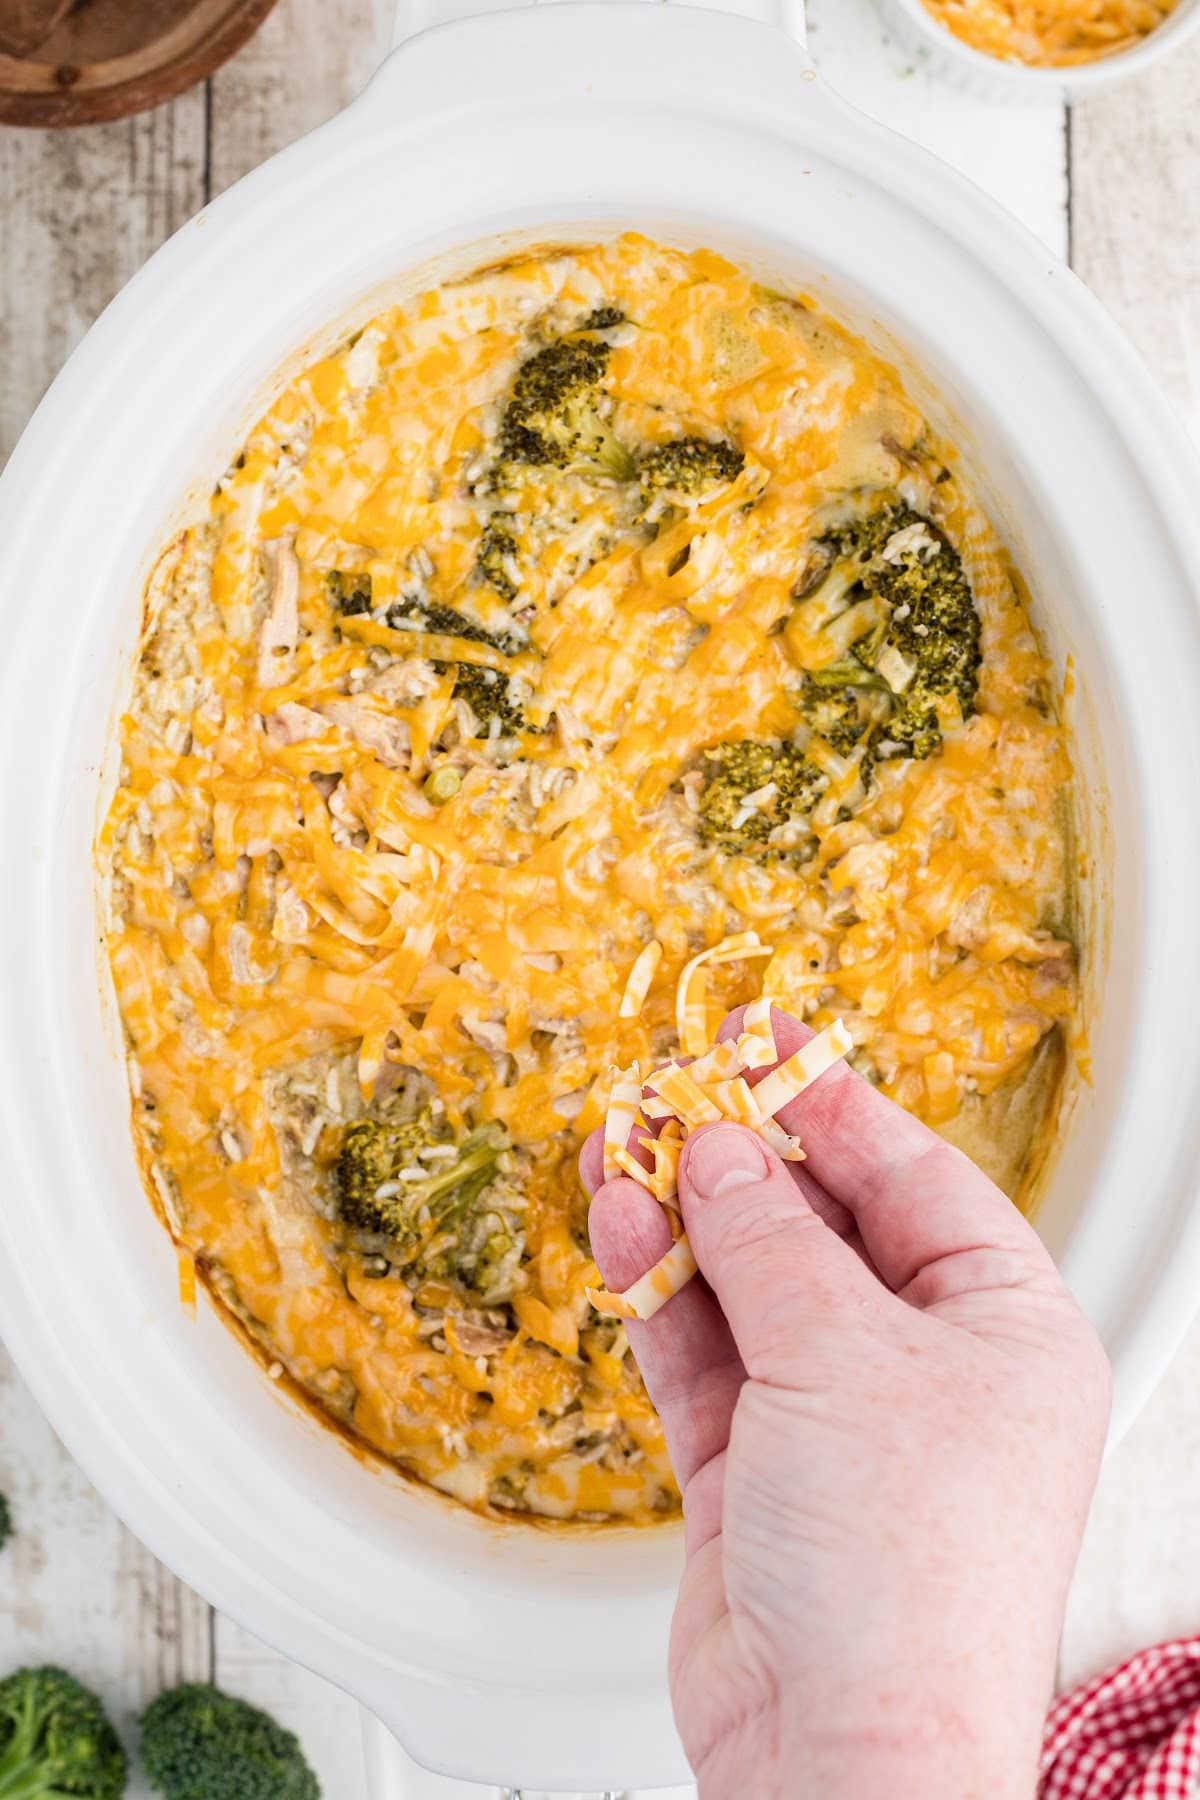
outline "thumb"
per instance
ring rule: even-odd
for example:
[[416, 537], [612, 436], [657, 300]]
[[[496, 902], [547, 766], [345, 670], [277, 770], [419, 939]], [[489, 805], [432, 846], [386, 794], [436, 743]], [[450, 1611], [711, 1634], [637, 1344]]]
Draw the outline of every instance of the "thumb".
[[853, 1250], [823, 1220], [808, 1201], [787, 1165], [750, 1130], [730, 1122], [703, 1127], [688, 1139], [680, 1161], [679, 1188], [685, 1227], [699, 1266], [724, 1311], [749, 1376], [786, 1385], [794, 1377], [803, 1332], [816, 1315], [855, 1317], [891, 1298]]

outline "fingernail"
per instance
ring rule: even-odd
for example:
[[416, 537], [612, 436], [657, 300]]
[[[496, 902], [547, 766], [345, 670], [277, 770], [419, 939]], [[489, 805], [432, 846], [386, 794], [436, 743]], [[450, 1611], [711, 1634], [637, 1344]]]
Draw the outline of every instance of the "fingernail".
[[760, 1147], [750, 1133], [735, 1125], [714, 1125], [689, 1145], [686, 1169], [687, 1178], [698, 1197], [713, 1198], [756, 1185], [768, 1174], [768, 1167]]

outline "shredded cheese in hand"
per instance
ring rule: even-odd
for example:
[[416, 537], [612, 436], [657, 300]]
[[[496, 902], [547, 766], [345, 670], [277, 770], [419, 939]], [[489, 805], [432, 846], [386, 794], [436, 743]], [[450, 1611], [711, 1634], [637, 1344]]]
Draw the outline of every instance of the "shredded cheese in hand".
[[[776, 1062], [778, 1054], [770, 1019], [770, 1006], [757, 1002], [746, 1012], [742, 1034], [734, 1045], [726, 1042], [705, 1049], [686, 1069], [672, 1063], [649, 1073], [644, 1084], [654, 1092], [645, 1098], [637, 1065], [616, 1074], [605, 1130], [605, 1180], [611, 1168], [633, 1178], [659, 1201], [677, 1229], [678, 1201], [677, 1176], [680, 1151], [689, 1133], [704, 1124], [726, 1119], [750, 1128], [786, 1161], [804, 1160], [800, 1141], [780, 1125], [776, 1115], [852, 1049], [852, 1038], [841, 1021], [835, 1021], [751, 1088], [742, 1071]], [[698, 1272], [685, 1232], [647, 1273], [619, 1295], [589, 1287], [586, 1295], [598, 1312], [626, 1319], [649, 1320]], [[663, 1121], [658, 1136], [640, 1136], [638, 1141], [655, 1159], [649, 1170], [628, 1150], [627, 1141], [635, 1121], [646, 1118]], [[699, 958], [681, 976], [681, 991]], [[741, 939], [736, 954], [747, 953]]]
[[773, 1116], [808, 1087], [835, 1062], [847, 1054], [853, 1046], [850, 1035], [840, 1020], [831, 1025], [763, 1079], [755, 1091], [755, 1098], [763, 1116]]
[[628, 1069], [614, 1073], [611, 1096], [606, 1117], [604, 1139], [604, 1180], [612, 1180], [622, 1171], [618, 1154], [626, 1151], [629, 1137], [639, 1119], [642, 1087], [637, 1064], [633, 1063]]

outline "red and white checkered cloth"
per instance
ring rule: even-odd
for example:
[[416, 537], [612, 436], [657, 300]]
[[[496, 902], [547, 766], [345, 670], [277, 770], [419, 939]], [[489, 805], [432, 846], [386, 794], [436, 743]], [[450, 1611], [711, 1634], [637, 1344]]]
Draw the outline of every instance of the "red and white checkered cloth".
[[1060, 1698], [1049, 1713], [1044, 1734], [1038, 1800], [1195, 1800], [1200, 1793], [1200, 1635], [1163, 1643], [1141, 1652]]

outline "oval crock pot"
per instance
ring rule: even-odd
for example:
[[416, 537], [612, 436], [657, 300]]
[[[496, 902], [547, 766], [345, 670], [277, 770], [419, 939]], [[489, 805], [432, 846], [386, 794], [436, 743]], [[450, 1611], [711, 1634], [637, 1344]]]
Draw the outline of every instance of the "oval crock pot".
[[1200, 792], [1199, 490], [1188, 444], [1127, 344], [1080, 283], [984, 195], [826, 91], [798, 42], [771, 25], [683, 7], [567, 3], [438, 26], [402, 46], [348, 111], [244, 180], [182, 229], [110, 305], [47, 394], [0, 483], [0, 592], [3, 596], [0, 947], [4, 1079], [0, 1084], [0, 1320], [16, 1360], [64, 1441], [132, 1529], [182, 1577], [265, 1639], [358, 1695], [427, 1766], [479, 1780], [546, 1787], [651, 1786], [685, 1777], [665, 1688], [665, 1642], [681, 1547], [677, 1531], [560, 1532], [493, 1527], [355, 1456], [277, 1391], [204, 1302], [194, 1320], [177, 1304], [174, 1252], [144, 1196], [130, 1147], [120, 1037], [98, 944], [91, 843], [112, 771], [112, 729], [137, 642], [143, 581], [158, 546], [224, 466], [286, 359], [308, 358], [391, 296], [466, 269], [518, 243], [587, 238], [629, 227], [719, 249], [815, 296], [901, 360], [936, 418], [950, 429], [1035, 592], [1037, 615], [1060, 670], [1072, 658], [1083, 792], [1091, 1085], [1077, 1080], [1039, 1222], [1115, 1360], [1118, 1428], [1128, 1421], [1173, 1353], [1200, 1291], [1200, 1080], [1197, 796]]

